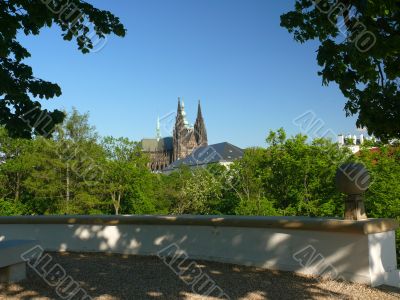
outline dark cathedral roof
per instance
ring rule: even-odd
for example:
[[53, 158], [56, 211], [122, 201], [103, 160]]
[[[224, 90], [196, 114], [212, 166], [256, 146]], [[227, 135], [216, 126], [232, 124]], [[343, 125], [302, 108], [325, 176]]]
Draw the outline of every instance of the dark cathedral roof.
[[142, 142], [142, 147], [143, 151], [148, 152], [168, 152], [173, 151], [173, 138], [171, 137], [165, 137], [167, 138], [155, 139], [143, 139]]
[[243, 157], [244, 153], [244, 150], [233, 145], [227, 142], [222, 143], [200, 147], [194, 150], [192, 154], [183, 159], [178, 160], [173, 163], [164, 170], [168, 172], [178, 168], [182, 165], [185, 165], [191, 167], [198, 166], [202, 166], [214, 163], [232, 162]]

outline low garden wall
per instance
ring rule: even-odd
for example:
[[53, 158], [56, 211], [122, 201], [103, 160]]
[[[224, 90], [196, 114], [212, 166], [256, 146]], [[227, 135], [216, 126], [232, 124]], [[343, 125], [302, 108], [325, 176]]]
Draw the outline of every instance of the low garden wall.
[[384, 284], [400, 287], [400, 273], [397, 269], [395, 243], [395, 231], [398, 227], [397, 221], [390, 219], [370, 219], [362, 221], [353, 221], [333, 219], [296, 217], [178, 216], [33, 216], [31, 217], [0, 217], [0, 240], [35, 240], [37, 245], [48, 251], [95, 252], [106, 252], [137, 255], [152, 255], [171, 256], [182, 258], [200, 259], [244, 265], [323, 276], [376, 286]]

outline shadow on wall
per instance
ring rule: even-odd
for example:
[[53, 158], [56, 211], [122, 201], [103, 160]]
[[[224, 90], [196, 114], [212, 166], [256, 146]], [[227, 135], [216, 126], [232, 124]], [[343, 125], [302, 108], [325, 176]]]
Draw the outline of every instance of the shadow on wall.
[[[174, 267], [179, 268], [184, 273], [179, 276], [161, 259], [154, 256], [159, 251], [175, 244], [181, 253], [190, 253], [190, 258], [222, 261], [267, 267], [278, 267], [282, 270], [293, 270], [293, 265], [297, 265], [297, 271], [304, 271], [308, 268], [318, 268], [320, 275], [328, 275], [335, 278], [337, 274], [349, 268], [349, 254], [359, 258], [359, 264], [351, 262], [355, 273], [362, 273], [368, 271], [363, 269], [368, 258], [359, 245], [364, 242], [361, 235], [349, 234], [348, 240], [338, 241], [334, 249], [323, 244], [330, 236], [325, 232], [297, 232], [296, 236], [288, 234], [288, 231], [274, 229], [273, 234], [265, 228], [254, 228], [250, 231], [232, 227], [222, 233], [223, 228], [207, 226], [196, 226], [196, 234], [193, 234], [193, 226], [153, 225], [119, 225], [115, 226], [93, 225], [70, 225], [60, 224], [26, 225], [1, 225], [1, 236], [14, 239], [34, 238], [44, 248], [51, 253], [55, 263], [59, 263], [74, 280], [93, 298], [111, 299], [197, 299], [193, 296], [207, 291], [208, 287], [196, 287], [195, 283], [187, 284], [196, 278], [196, 272], [189, 271], [190, 261], [175, 262]], [[232, 299], [307, 299], [319, 297], [345, 298], [351, 295], [341, 281], [333, 285], [326, 284], [318, 278], [308, 278], [291, 273], [263, 270], [254, 268], [196, 260], [198, 268], [208, 275], [222, 291]], [[31, 299], [39, 295], [43, 297], [56, 298], [55, 288], [49, 287], [35, 272], [29, 270], [29, 280], [13, 286], [0, 286], [0, 297], [16, 297], [20, 299]], [[316, 235], [311, 248], [304, 236]], [[59, 251], [80, 252], [102, 252], [98, 253], [54, 253]], [[153, 255], [151, 258], [139, 255]], [[121, 254], [105, 254], [113, 252]]]

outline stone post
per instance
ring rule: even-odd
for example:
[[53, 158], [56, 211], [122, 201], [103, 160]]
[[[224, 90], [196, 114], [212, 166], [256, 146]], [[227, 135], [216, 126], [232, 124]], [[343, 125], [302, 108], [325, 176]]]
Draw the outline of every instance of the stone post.
[[370, 182], [370, 176], [368, 172], [365, 167], [361, 164], [357, 163], [348, 163], [342, 165], [338, 170], [336, 174], [336, 186], [339, 191], [346, 194], [345, 203], [345, 211], [344, 218], [347, 220], [363, 220], [367, 219], [367, 215], [365, 210], [364, 199], [364, 195], [365, 191], [369, 188]]

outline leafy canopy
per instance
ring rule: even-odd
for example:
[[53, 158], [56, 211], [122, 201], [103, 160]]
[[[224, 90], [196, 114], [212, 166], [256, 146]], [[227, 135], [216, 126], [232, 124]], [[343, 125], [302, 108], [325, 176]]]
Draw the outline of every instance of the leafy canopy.
[[338, 85], [343, 94], [347, 99], [345, 110], [347, 115], [358, 115], [357, 126], [366, 127], [370, 133], [384, 140], [400, 137], [400, 37], [400, 0], [394, 0], [300, 0], [296, 0], [295, 9], [281, 16], [281, 26], [287, 28], [289, 32], [293, 34], [295, 40], [301, 43], [311, 40], [318, 40], [320, 44], [317, 54], [318, 65], [322, 68], [319, 74], [322, 78], [324, 86], [334, 81]]
[[38, 35], [43, 27], [49, 27], [56, 25], [61, 29], [63, 39], [67, 41], [75, 40], [79, 50], [83, 53], [89, 53], [96, 45], [94, 38], [103, 39], [110, 33], [123, 37], [126, 31], [120, 20], [108, 11], [101, 10], [82, 0], [9, 0], [0, 2], [0, 125], [4, 125], [11, 136], [29, 138], [33, 135], [49, 135], [56, 124], [61, 123], [64, 117], [63, 113], [57, 110], [49, 111], [42, 109], [39, 99], [50, 99], [61, 95], [61, 88], [56, 84], [35, 77], [31, 67], [23, 63], [24, 59], [30, 57], [30, 52], [18, 42], [17, 36], [21, 33], [28, 35]]

